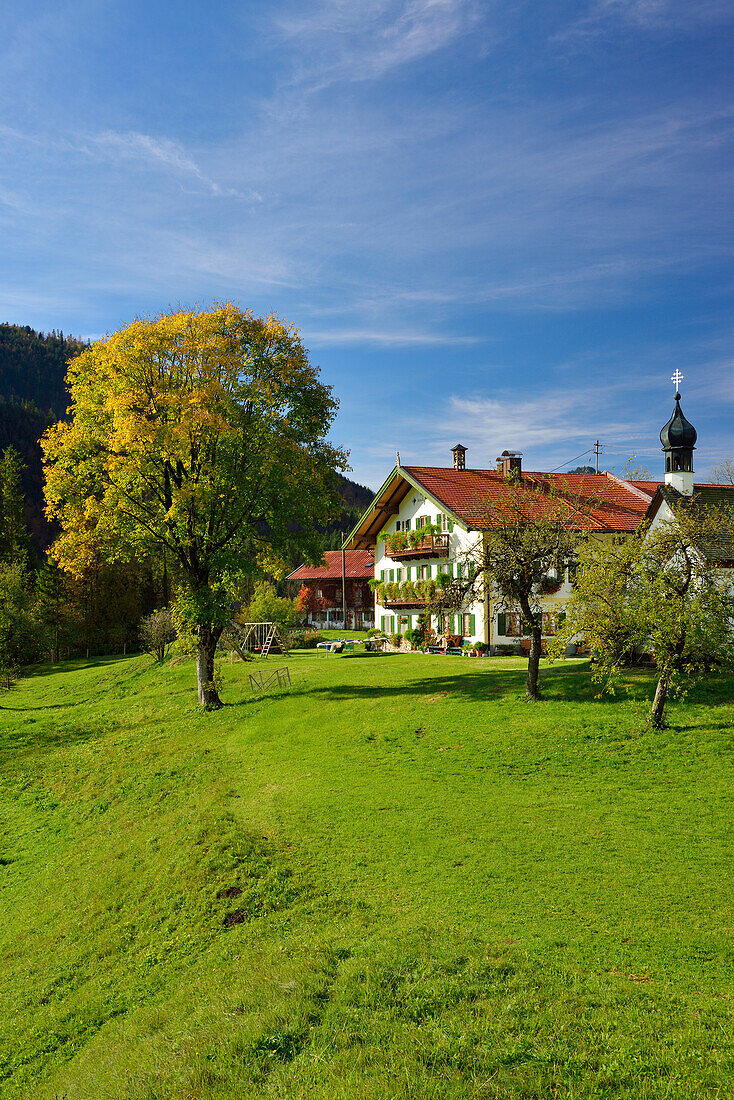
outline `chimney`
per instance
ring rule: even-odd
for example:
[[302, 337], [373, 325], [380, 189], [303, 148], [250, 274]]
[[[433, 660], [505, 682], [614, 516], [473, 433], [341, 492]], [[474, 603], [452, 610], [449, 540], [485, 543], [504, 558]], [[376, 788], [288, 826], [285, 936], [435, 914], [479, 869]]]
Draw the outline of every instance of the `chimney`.
[[505, 478], [520, 478], [522, 473], [522, 453], [504, 450], [501, 455], [497, 457], [498, 470], [502, 473]]
[[453, 460], [453, 468], [457, 470], [465, 470], [465, 460], [466, 448], [462, 445], [457, 443], [452, 450]]

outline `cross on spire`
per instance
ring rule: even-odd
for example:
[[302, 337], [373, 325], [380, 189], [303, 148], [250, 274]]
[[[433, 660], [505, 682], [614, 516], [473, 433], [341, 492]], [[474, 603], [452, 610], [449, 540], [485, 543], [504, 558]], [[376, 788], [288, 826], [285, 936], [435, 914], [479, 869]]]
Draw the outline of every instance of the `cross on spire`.
[[683, 379], [683, 375], [677, 368], [673, 376], [671, 376], [671, 380], [675, 383], [676, 391], [680, 389], [679, 388], [680, 383]]

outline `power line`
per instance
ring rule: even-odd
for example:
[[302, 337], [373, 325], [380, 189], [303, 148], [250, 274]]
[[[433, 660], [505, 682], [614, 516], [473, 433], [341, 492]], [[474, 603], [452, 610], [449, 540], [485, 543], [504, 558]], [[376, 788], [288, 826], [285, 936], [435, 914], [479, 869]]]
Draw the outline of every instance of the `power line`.
[[576, 461], [586, 455], [591, 453], [594, 449], [593, 447], [589, 448], [580, 454], [566, 461], [554, 469], [548, 472], [556, 472], [572, 462]]

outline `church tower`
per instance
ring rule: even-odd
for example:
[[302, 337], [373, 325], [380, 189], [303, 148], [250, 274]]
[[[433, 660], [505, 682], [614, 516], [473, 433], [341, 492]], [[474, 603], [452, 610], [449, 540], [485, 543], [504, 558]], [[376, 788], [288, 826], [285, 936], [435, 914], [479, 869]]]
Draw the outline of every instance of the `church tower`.
[[[675, 393], [675, 407], [671, 418], [659, 433], [665, 457], [665, 484], [676, 490], [683, 495], [689, 496], [693, 494], [693, 453], [697, 438], [697, 431], [684, 416], [680, 407], [680, 391]], [[680, 372], [676, 371], [672, 379], [677, 386], [682, 379]]]

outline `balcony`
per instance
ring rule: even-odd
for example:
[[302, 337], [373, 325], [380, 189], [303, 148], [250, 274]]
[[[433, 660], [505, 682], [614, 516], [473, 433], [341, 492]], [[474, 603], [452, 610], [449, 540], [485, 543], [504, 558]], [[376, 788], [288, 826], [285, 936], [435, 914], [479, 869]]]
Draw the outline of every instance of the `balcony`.
[[410, 540], [410, 533], [399, 532], [396, 536], [388, 536], [385, 541], [385, 552], [391, 559], [399, 561], [430, 558], [444, 558], [449, 556], [449, 534], [428, 534], [417, 540]]
[[379, 605], [387, 609], [404, 610], [425, 608], [427, 604], [446, 597], [449, 593], [448, 578], [443, 582], [438, 582], [433, 579], [424, 579], [413, 582], [409, 581], [401, 583], [395, 582], [380, 583], [376, 587], [376, 598]]
[[425, 607], [427, 602], [426, 597], [406, 597], [390, 598], [386, 596], [381, 602], [381, 606], [389, 610], [400, 610], [421, 609]]

